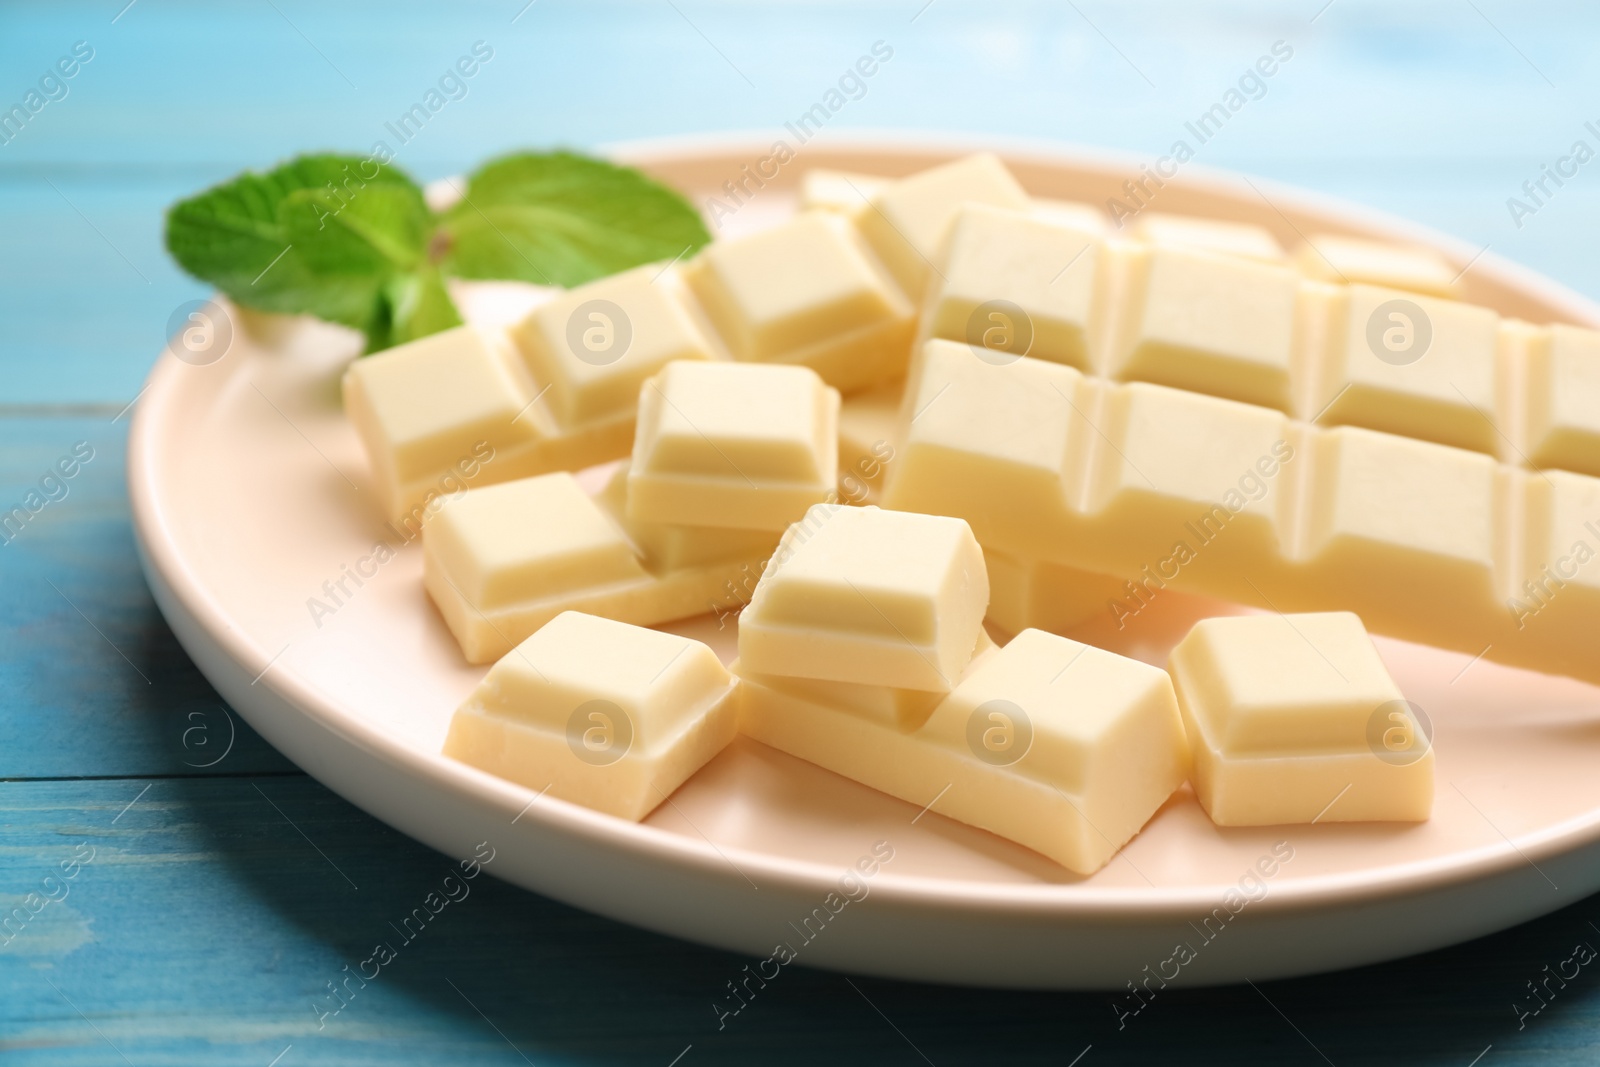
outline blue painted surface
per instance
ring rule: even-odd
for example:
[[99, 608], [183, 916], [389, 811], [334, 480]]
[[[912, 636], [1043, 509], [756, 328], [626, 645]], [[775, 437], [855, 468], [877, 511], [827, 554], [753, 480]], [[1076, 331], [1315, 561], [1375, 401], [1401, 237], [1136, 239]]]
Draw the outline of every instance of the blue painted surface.
[[[720, 1032], [710, 1005], [745, 960], [629, 929], [481, 878], [408, 942], [388, 931], [442, 882], [448, 862], [333, 798], [228, 715], [162, 624], [136, 571], [122, 477], [126, 403], [137, 393], [174, 305], [202, 293], [160, 250], [161, 209], [174, 198], [242, 169], [312, 147], [364, 148], [474, 40], [489, 42], [496, 57], [399, 157], [423, 179], [456, 172], [503, 148], [727, 129], [768, 130], [803, 110], [877, 39], [896, 54], [835, 125], [985, 132], [1096, 144], [1154, 157], [1277, 39], [1296, 55], [1201, 158], [1400, 212], [1537, 267], [1585, 293], [1600, 297], [1600, 267], [1589, 242], [1600, 221], [1600, 163], [1581, 172], [1517, 229], [1504, 202], [1600, 116], [1600, 71], [1592, 62], [1600, 16], [1580, 3], [1361, 3], [1100, 3], [670, 3], [320, 4], [290, 0], [230, 5], [111, 0], [91, 4], [0, 8], [0, 105], [9, 106], [79, 40], [96, 54], [0, 155], [0, 508], [18, 501], [80, 440], [95, 456], [0, 554], [0, 903], [60, 894], [0, 944], [0, 1045], [6, 1063], [43, 1064], [575, 1063], [926, 1062], [1072, 1063], [1142, 1062], [1473, 1063], [1593, 1063], [1600, 1054], [1600, 980], [1587, 968], [1521, 1029], [1511, 1005], [1580, 941], [1600, 946], [1600, 903], [1592, 900], [1494, 938], [1382, 967], [1266, 986], [1166, 994], [1119, 1032], [1109, 998], [942, 989], [793, 970]], [[333, 1015], [327, 991], [384, 939], [398, 944], [397, 958]]]

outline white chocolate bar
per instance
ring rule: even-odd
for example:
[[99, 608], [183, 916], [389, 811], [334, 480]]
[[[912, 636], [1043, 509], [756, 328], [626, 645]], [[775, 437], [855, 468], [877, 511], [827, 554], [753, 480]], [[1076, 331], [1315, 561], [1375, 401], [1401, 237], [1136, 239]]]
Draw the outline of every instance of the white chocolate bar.
[[1524, 385], [1526, 406], [1521, 449], [1535, 466], [1600, 476], [1600, 332], [1557, 324], [1543, 329], [1517, 331], [1525, 341], [1525, 353], [1516, 368]]
[[789, 676], [932, 691], [948, 691], [972, 657], [989, 593], [981, 551], [965, 522], [940, 516], [909, 514], [825, 503], [814, 507], [784, 534], [739, 621], [739, 655], [747, 670], [755, 674]]
[[1090, 336], [1099, 310], [1094, 298], [1104, 257], [1102, 242], [1090, 231], [984, 205], [968, 204], [953, 214], [946, 243], [924, 307], [920, 336], [962, 340], [994, 352], [997, 359], [1024, 354], [1088, 369]]
[[1185, 248], [1151, 245], [1130, 249], [1122, 262], [1121, 307], [1106, 312], [1115, 329], [1104, 370], [1108, 376], [1170, 385], [1291, 411], [1290, 384], [1295, 345], [1295, 316], [1300, 284], [1298, 274], [1280, 265]]
[[1496, 355], [1500, 342], [1499, 318], [1491, 310], [1450, 300], [1359, 284], [1323, 290], [1325, 329], [1312, 332], [1308, 362], [1323, 369], [1306, 410], [1321, 413], [1318, 423], [1357, 425], [1496, 454], [1509, 419], [1496, 395]]
[[[1280, 258], [1222, 253], [1225, 242], [1182, 241], [1163, 232], [1168, 220], [1150, 219], [1147, 241], [1112, 240], [1046, 223], [1035, 213], [967, 203], [955, 209], [922, 315], [919, 337], [965, 342], [1000, 364], [1022, 355], [1068, 364], [1100, 378], [1151, 382], [1279, 410], [1301, 421], [1358, 426], [1483, 452], [1510, 464], [1600, 472], [1600, 371], [1600, 332], [1561, 325], [1540, 327], [1502, 319], [1491, 310], [1410, 290], [1366, 284], [1359, 278], [1374, 277], [1423, 288], [1417, 272], [1354, 271], [1350, 285], [1310, 279]], [[1398, 248], [1395, 263], [1426, 261], [1428, 256]]]
[[497, 662], [453, 718], [443, 751], [446, 755], [523, 786], [629, 820], [640, 820], [731, 741], [738, 727], [735, 683], [711, 649], [697, 641], [572, 611], [558, 615]]
[[1434, 796], [1433, 753], [1427, 730], [1384, 667], [1359, 618], [1348, 613], [1222, 617], [1200, 621], [1173, 651], [1169, 665], [1194, 758], [1193, 782], [1200, 802], [1218, 826], [1355, 821], [1421, 821], [1429, 817]]
[[848, 221], [827, 212], [806, 213], [765, 231], [709, 245], [686, 269], [685, 277], [735, 358], [742, 361], [796, 363], [811, 367], [829, 384], [844, 391], [868, 387], [904, 374], [916, 312]]
[[1296, 249], [1293, 262], [1308, 277], [1330, 282], [1361, 283], [1449, 298], [1459, 296], [1459, 273], [1441, 255], [1427, 248], [1376, 241], [1335, 234], [1318, 233], [1309, 235]]
[[907, 409], [921, 412], [906, 428], [882, 498], [887, 507], [965, 518], [986, 550], [1125, 578], [1152, 595], [1164, 587], [1284, 611], [1354, 610], [1372, 630], [1513, 665], [1600, 681], [1600, 664], [1585, 636], [1600, 627], [1600, 606], [1588, 591], [1600, 587], [1600, 480], [1561, 472], [1527, 473], [1477, 453], [1352, 427], [1321, 428], [1299, 424], [1272, 410], [1142, 383], [1117, 384], [1087, 378], [1069, 367], [1025, 357], [1000, 367], [980, 359], [965, 345], [934, 341], [923, 347], [912, 373]]
[[989, 831], [1035, 850], [1080, 874], [1092, 874], [1141, 829], [1184, 780], [1188, 771], [1187, 747], [1170, 679], [1159, 669], [1041, 631], [1029, 629], [998, 651], [980, 656], [919, 726], [864, 711], [863, 703], [886, 711], [887, 695], [826, 702], [781, 681], [756, 680], [739, 661], [734, 668], [741, 677], [741, 731], [758, 740], [915, 805]]
[[670, 363], [644, 385], [640, 393], [638, 423], [628, 485], [627, 515], [642, 522], [782, 531], [834, 492], [837, 476], [839, 394], [805, 366], [687, 362]]
[[645, 626], [713, 611], [726, 585], [753, 567], [758, 573], [772, 541], [740, 531], [718, 532], [706, 543], [691, 530], [659, 535], [649, 548], [636, 547], [624, 533], [620, 519], [583, 491], [570, 473], [558, 472], [470, 491], [445, 502], [423, 527], [424, 584], [470, 663], [495, 660], [563, 611], [583, 611]]

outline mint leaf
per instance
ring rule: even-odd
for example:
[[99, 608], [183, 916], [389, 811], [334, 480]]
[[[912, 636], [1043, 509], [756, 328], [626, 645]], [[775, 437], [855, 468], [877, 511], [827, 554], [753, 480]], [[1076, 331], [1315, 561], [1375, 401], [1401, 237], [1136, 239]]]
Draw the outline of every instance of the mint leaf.
[[[166, 247], [185, 271], [216, 286], [239, 304], [271, 312], [313, 315], [366, 332], [369, 351], [384, 347], [395, 328], [394, 295], [407, 288], [401, 279], [424, 268], [433, 219], [418, 186], [402, 172], [358, 156], [304, 155], [265, 173], [248, 172], [173, 206], [167, 215]], [[447, 315], [438, 310], [438, 299], [449, 300], [435, 281], [426, 316], [406, 315], [406, 334], [424, 322], [459, 320], [451, 306]]]
[[436, 268], [426, 266], [417, 272], [398, 275], [386, 286], [382, 308], [385, 328], [382, 336], [373, 335], [373, 349], [397, 345], [461, 325], [463, 320], [445, 288], [443, 279]]
[[462, 201], [446, 212], [440, 229], [448, 244], [441, 266], [447, 273], [474, 279], [514, 279], [545, 285], [573, 286], [638, 265], [690, 254], [711, 239], [696, 210], [682, 195], [633, 169], [565, 152], [511, 154], [486, 164], [470, 178]]

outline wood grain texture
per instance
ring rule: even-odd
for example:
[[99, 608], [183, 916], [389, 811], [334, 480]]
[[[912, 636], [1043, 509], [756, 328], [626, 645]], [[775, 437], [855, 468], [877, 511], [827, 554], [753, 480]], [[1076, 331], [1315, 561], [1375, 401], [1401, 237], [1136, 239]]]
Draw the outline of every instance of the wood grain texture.
[[[1494, 1063], [1593, 1063], [1600, 980], [1586, 971], [1519, 1033], [1509, 1004], [1582, 941], [1600, 944], [1586, 904], [1490, 939], [1387, 966], [1252, 988], [1160, 993], [1120, 1031], [1111, 995], [1026, 994], [927, 987], [787, 968], [720, 1029], [712, 1007], [750, 961], [627, 928], [533, 896], [482, 875], [431, 914], [428, 895], [444, 888], [454, 864], [356, 811], [308, 779], [196, 779], [9, 783], [0, 788], [0, 878], [11, 897], [40, 889], [45, 877], [83, 845], [93, 850], [60, 902], [47, 905], [0, 948], [0, 1047], [7, 1063], [94, 1064], [117, 1062], [112, 1045], [135, 1064], [265, 1064], [288, 1045], [282, 1064], [581, 1063], [665, 1064], [691, 1043], [683, 1064], [866, 1062], [939, 1064], [1066, 1063], [1091, 1043], [1093, 1062], [1320, 1062], [1311, 1042], [1335, 1063], [1465, 1064], [1492, 1042]], [[350, 981], [341, 1006], [327, 990], [362, 968], [380, 942], [395, 953], [370, 982]]]
[[[126, 418], [112, 420], [138, 390], [175, 305], [204, 293], [161, 252], [161, 210], [180, 194], [303, 149], [367, 147], [475, 39], [491, 43], [497, 58], [398, 158], [423, 179], [456, 172], [507, 148], [723, 129], [773, 130], [817, 100], [876, 39], [896, 54], [834, 126], [962, 130], [1105, 145], [1153, 159], [1276, 39], [1291, 42], [1296, 58], [1200, 155], [1196, 164], [1243, 169], [1409, 215], [1600, 294], [1600, 262], [1581, 238], [1600, 224], [1600, 173], [1581, 172], [1517, 228], [1504, 201], [1585, 133], [1585, 102], [1600, 98], [1596, 13], [1575, 4], [1311, 2], [1123, 5], [903, 0], [815, 5], [561, 3], [216, 5], [114, 1], [0, 9], [0, 103], [9, 107], [74, 40], [91, 41], [97, 56], [0, 154], [0, 511], [18, 504], [79, 440], [95, 457], [0, 549], [0, 1057], [6, 1064], [277, 1064], [768, 1063], [1205, 1063], [1588, 1064], [1600, 1057], [1600, 979], [1587, 967], [1521, 1027], [1513, 1007], [1581, 942], [1600, 946], [1596, 900], [1488, 939], [1386, 966], [1253, 988], [1162, 993], [1120, 1030], [1112, 997], [943, 989], [789, 969], [720, 1029], [712, 1007], [748, 961], [624, 927], [481, 877], [408, 940], [394, 928], [441, 886], [453, 862], [387, 829], [308, 780], [223, 709], [153, 608], [133, 555], [122, 470]], [[334, 1015], [326, 994], [386, 940], [396, 955]]]
[[[139, 776], [294, 771], [293, 766], [229, 711], [182, 651], [154, 605], [138, 565], [129, 521], [124, 470], [127, 418], [109, 409], [89, 417], [0, 417], [0, 778]], [[56, 465], [62, 461], [77, 474], [65, 479]]]

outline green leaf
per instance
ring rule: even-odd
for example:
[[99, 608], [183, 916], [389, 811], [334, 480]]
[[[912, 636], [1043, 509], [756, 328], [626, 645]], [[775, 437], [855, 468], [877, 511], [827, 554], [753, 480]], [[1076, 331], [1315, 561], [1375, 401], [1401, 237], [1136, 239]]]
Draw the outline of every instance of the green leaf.
[[471, 177], [462, 200], [445, 214], [441, 230], [448, 242], [441, 269], [461, 277], [515, 279], [545, 285], [573, 286], [632, 267], [690, 254], [711, 239], [695, 208], [680, 194], [636, 170], [566, 152], [513, 154], [490, 162]]
[[239, 304], [272, 312], [313, 315], [366, 331], [369, 349], [382, 346], [382, 338], [393, 331], [388, 289], [400, 276], [414, 273], [424, 264], [433, 220], [418, 186], [401, 171], [361, 157], [325, 154], [301, 156], [265, 173], [248, 172], [173, 206], [167, 216], [166, 247], [185, 271], [216, 286]]
[[419, 272], [396, 276], [386, 288], [383, 305], [388, 336], [374, 339], [383, 342], [372, 346], [369, 350], [400, 344], [461, 325], [463, 321], [447, 291], [442, 277], [436, 268], [425, 266]]

